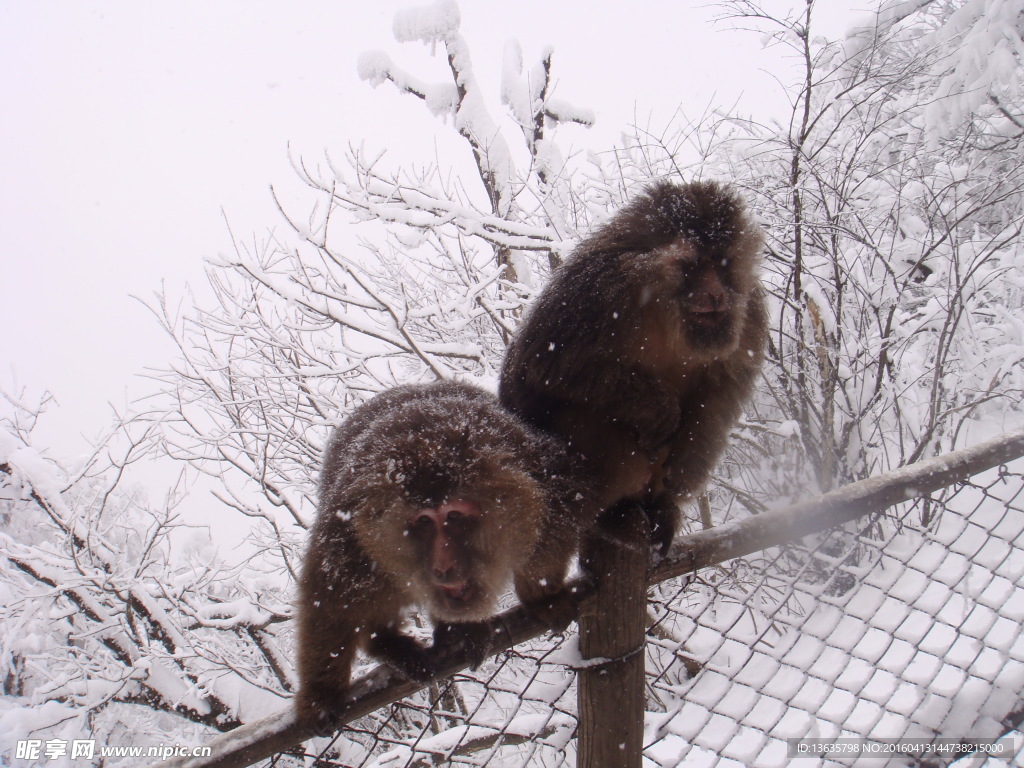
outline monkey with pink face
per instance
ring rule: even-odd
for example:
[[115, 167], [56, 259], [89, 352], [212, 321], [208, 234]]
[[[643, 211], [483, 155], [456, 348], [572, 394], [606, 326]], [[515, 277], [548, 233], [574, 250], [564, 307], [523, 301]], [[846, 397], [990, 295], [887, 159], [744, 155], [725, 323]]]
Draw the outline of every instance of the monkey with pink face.
[[563, 608], [549, 602], [562, 586], [579, 538], [565, 506], [578, 495], [568, 484], [562, 444], [534, 431], [498, 406], [495, 396], [474, 386], [454, 381], [392, 388], [357, 408], [334, 432], [326, 449], [321, 476], [317, 517], [311, 530], [298, 586], [298, 717], [329, 725], [331, 712], [341, 706], [357, 653], [363, 650], [415, 680], [426, 680], [432, 675], [426, 649], [400, 629], [406, 609], [418, 605], [435, 621], [435, 642], [465, 644], [474, 660], [481, 661], [488, 643], [473, 623], [489, 617], [496, 610], [496, 600], [511, 580], [521, 601], [540, 615], [564, 623]]

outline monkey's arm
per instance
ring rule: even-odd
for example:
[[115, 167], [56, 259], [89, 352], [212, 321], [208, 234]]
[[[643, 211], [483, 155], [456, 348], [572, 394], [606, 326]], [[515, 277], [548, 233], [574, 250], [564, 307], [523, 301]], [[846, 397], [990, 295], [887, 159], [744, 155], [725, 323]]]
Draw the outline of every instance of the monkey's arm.
[[303, 721], [329, 723], [331, 714], [341, 703], [351, 675], [351, 670], [359, 645], [359, 637], [352, 627], [335, 621], [327, 620], [320, 623], [314, 629], [300, 618], [298, 646], [298, 669], [300, 680], [300, 687], [295, 699], [297, 717]]
[[300, 684], [295, 703], [298, 719], [327, 723], [333, 710], [340, 705], [351, 676], [351, 671], [357, 652], [366, 641], [366, 634], [349, 611], [337, 609], [332, 600], [324, 598], [328, 592], [322, 576], [313, 572], [313, 568], [307, 567], [300, 583], [297, 623], [297, 668]]
[[327, 722], [332, 710], [340, 705], [350, 682], [351, 672], [358, 650], [368, 648], [375, 636], [397, 622], [401, 608], [396, 590], [378, 570], [373, 569], [360, 548], [349, 539], [351, 532], [347, 525], [329, 523], [315, 526], [299, 583], [297, 607], [297, 669], [301, 686], [295, 699], [298, 717]]
[[726, 446], [730, 434], [753, 390], [761, 368], [763, 352], [766, 342], [767, 314], [763, 292], [757, 290], [752, 297], [738, 347], [731, 355], [708, 366], [700, 376], [693, 377], [691, 387], [682, 398], [679, 430], [674, 439], [666, 465], [666, 487], [680, 499], [688, 498], [700, 492]]
[[548, 481], [551, 494], [550, 513], [543, 519], [538, 541], [529, 557], [515, 569], [513, 576], [515, 590], [521, 602], [536, 616], [544, 620], [550, 629], [561, 632], [574, 617], [574, 606], [564, 599], [559, 599], [559, 594], [563, 587], [570, 563], [578, 551], [583, 530], [588, 529], [599, 510], [596, 499], [589, 488], [579, 487], [576, 481], [570, 481], [569, 466], [560, 466], [561, 473]]
[[667, 550], [678, 527], [679, 505], [700, 493], [725, 449], [730, 434], [748, 394], [756, 367], [740, 371], [739, 377], [727, 375], [711, 376], [683, 401], [679, 430], [670, 447], [663, 469], [663, 492], [654, 498], [646, 508], [652, 524], [652, 536], [663, 552]]

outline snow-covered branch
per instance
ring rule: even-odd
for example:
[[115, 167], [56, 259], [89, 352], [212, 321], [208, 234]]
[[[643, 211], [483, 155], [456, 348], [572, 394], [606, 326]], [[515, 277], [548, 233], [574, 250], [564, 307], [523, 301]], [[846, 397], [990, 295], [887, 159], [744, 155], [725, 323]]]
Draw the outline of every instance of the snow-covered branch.
[[[396, 66], [385, 52], [364, 53], [359, 60], [358, 75], [375, 87], [389, 81], [401, 92], [420, 98], [434, 115], [450, 121], [470, 149], [488, 203], [484, 213], [446, 195], [424, 194], [373, 174], [370, 166], [357, 166], [357, 173], [369, 181], [354, 189], [348, 184], [338, 199], [345, 205], [360, 208], [369, 215], [418, 227], [454, 223], [463, 235], [481, 238], [492, 246], [497, 264], [506, 268], [506, 279], [529, 281], [515, 252], [536, 250], [557, 251], [548, 241], [564, 240], [573, 234], [552, 195], [567, 196], [564, 160], [547, 134], [561, 122], [592, 126], [594, 114], [553, 96], [551, 77], [552, 50], [545, 51], [539, 65], [524, 73], [521, 48], [514, 42], [506, 47], [500, 97], [522, 130], [531, 169], [527, 175], [520, 171], [497, 118], [487, 104], [485, 89], [475, 74], [468, 44], [459, 31], [461, 19], [455, 0], [439, 0], [431, 5], [402, 11], [395, 17], [394, 32], [397, 42], [418, 41], [444, 49], [451, 76], [450, 82], [427, 83]], [[542, 226], [517, 227], [516, 222], [526, 222], [530, 215], [523, 210], [522, 193], [531, 186], [531, 179], [536, 179]]]
[[[66, 721], [85, 714], [113, 728], [118, 721], [118, 706], [139, 706], [147, 712], [164, 712], [194, 724], [228, 729], [243, 722], [233, 696], [247, 685], [240, 679], [229, 681], [205, 660], [219, 655], [250, 671], [249, 687], [282, 693], [288, 686], [287, 678], [275, 680], [267, 665], [242, 660], [261, 645], [275, 654], [272, 625], [288, 617], [281, 611], [244, 616], [252, 597], [237, 589], [232, 610], [221, 610], [222, 625], [195, 622], [222, 595], [231, 594], [230, 572], [214, 563], [172, 562], [170, 538], [187, 530], [174, 507], [179, 500], [171, 496], [162, 507], [154, 507], [123, 487], [124, 469], [153, 450], [149, 427], [134, 435], [137, 426], [126, 422], [96, 451], [108, 457], [105, 471], [94, 458], [86, 462], [94, 471], [67, 484], [68, 473], [28, 445], [29, 434], [0, 428], [0, 504], [14, 511], [0, 532], [7, 568], [0, 568], [0, 589], [5, 595], [0, 623], [11, 631], [2, 634], [9, 662], [24, 668], [18, 687], [60, 705], [4, 734], [4, 739], [52, 733]], [[43, 653], [48, 663], [27, 662]], [[40, 637], [51, 639], [40, 648]]]

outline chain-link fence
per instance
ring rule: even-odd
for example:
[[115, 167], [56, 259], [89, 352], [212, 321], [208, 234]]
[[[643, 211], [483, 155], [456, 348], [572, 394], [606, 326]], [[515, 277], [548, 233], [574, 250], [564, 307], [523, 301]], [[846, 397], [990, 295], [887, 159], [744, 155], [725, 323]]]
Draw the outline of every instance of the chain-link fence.
[[[659, 585], [653, 603], [658, 619], [648, 645], [648, 717], [645, 756], [656, 766], [779, 766], [788, 764], [786, 739], [857, 737], [929, 742], [937, 737], [991, 740], [1014, 730], [1024, 712], [1024, 481], [1018, 469], [989, 471], [932, 499], [902, 505], [885, 518], [864, 520], [818, 539], [816, 545], [776, 548], [725, 568], [706, 569], [689, 582]], [[703, 668], [692, 680], [686, 673], [686, 659], [697, 661]], [[860, 759], [878, 766], [877, 754]], [[858, 764], [852, 757], [835, 763]]]

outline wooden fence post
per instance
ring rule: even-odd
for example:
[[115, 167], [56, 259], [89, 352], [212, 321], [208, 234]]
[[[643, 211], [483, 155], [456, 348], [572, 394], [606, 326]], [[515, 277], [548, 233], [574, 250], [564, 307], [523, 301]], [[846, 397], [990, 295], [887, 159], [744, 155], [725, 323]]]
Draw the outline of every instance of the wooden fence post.
[[582, 603], [579, 622], [580, 654], [584, 660], [578, 678], [578, 768], [641, 768], [645, 705], [645, 634], [647, 610], [647, 578], [650, 542], [648, 522], [640, 504], [630, 503], [619, 505], [605, 514], [599, 527], [584, 546], [581, 559], [594, 578], [595, 592]]

